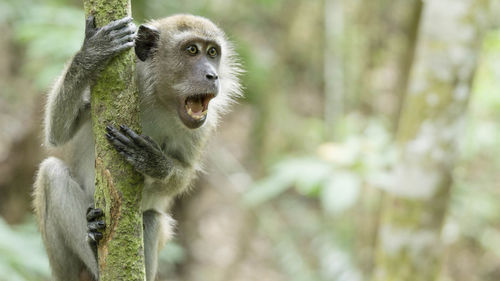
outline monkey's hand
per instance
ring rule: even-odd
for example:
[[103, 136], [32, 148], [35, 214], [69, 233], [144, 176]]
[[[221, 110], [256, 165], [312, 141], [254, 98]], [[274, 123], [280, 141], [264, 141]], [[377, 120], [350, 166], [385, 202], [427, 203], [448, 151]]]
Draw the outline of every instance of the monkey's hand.
[[172, 162], [162, 151], [159, 145], [154, 140], [147, 136], [139, 135], [125, 125], [120, 125], [120, 131], [109, 125], [106, 128], [107, 132], [106, 137], [117, 150], [136, 170], [145, 175], [158, 179], [164, 179], [168, 174], [172, 166]]
[[134, 45], [136, 27], [132, 21], [132, 17], [126, 17], [112, 22], [105, 26], [98, 28], [95, 25], [94, 16], [90, 15], [86, 20], [85, 37], [82, 48], [76, 57], [83, 68], [87, 70], [95, 70], [105, 66], [106, 62], [111, 58], [123, 51], [132, 48]]
[[105, 229], [106, 225], [105, 226], [104, 215], [102, 209], [98, 208], [89, 207], [86, 212], [87, 226], [87, 241], [97, 257], [97, 245], [103, 237], [101, 231]]

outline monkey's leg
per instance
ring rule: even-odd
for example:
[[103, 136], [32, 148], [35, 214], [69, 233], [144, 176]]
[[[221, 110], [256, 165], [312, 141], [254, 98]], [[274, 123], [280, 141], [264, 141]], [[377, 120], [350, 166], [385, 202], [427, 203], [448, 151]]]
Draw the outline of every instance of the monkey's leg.
[[80, 273], [86, 268], [95, 276], [97, 276], [97, 265], [92, 251], [86, 240], [86, 225], [85, 210], [92, 201], [92, 194], [86, 194], [84, 189], [72, 178], [65, 163], [55, 157], [50, 157], [42, 162], [35, 185], [34, 196], [34, 203], [39, 222], [42, 235], [54, 276], [58, 281], [67, 281], [78, 280]]
[[145, 254], [146, 276], [146, 281], [154, 281], [156, 276], [158, 254], [168, 240], [170, 240], [173, 235], [173, 230], [174, 220], [168, 215], [151, 209], [143, 212], [144, 234], [144, 250]]

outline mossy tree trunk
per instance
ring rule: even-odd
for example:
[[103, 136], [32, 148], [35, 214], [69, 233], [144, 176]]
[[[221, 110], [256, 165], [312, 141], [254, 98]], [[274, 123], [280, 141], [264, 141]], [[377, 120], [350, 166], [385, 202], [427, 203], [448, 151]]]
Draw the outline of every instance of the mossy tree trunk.
[[[116, 126], [124, 123], [138, 132], [140, 128], [139, 121], [138, 93], [134, 79], [135, 57], [133, 50], [129, 50], [112, 59], [106, 69], [101, 73], [97, 82], [92, 89], [91, 99], [92, 117], [96, 156], [95, 165], [96, 178], [95, 205], [104, 210], [106, 218], [106, 230], [103, 238], [98, 245], [98, 259], [101, 281], [132, 281], [145, 280], [144, 252], [141, 201], [143, 177], [134, 170], [109, 144], [105, 136], [105, 126], [109, 124]], [[103, 26], [112, 21], [131, 15], [131, 5], [129, 0], [84, 0], [84, 6], [86, 15], [94, 14], [97, 26]]]
[[443, 1], [425, 1], [414, 63], [411, 70], [408, 90], [402, 110], [396, 140], [399, 153], [399, 158], [391, 172], [386, 177], [381, 179], [381, 185], [388, 191], [381, 217], [374, 280], [393, 281], [409, 280], [414, 281], [427, 281], [436, 280], [439, 274], [443, 246], [440, 240], [440, 234], [447, 206], [452, 179], [451, 175], [464, 118], [482, 36], [488, 0], [441, 0]]

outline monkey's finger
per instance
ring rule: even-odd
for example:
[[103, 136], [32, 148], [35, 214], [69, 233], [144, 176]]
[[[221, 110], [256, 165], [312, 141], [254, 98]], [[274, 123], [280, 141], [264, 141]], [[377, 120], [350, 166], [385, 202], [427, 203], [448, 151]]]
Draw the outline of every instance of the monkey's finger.
[[89, 240], [93, 241], [94, 242], [98, 242], [103, 238], [103, 234], [99, 232], [88, 232], [88, 236]]
[[[109, 140], [114, 144], [116, 141], [117, 140], [123, 145], [133, 148], [135, 147], [135, 144], [130, 139], [115, 128], [109, 125], [106, 128], [108, 134], [106, 135], [108, 139]], [[120, 145], [118, 142], [117, 145]]]
[[134, 156], [137, 155], [135, 148], [131, 148], [131, 147], [126, 145], [122, 143], [118, 140], [117, 139], [114, 139], [110, 140], [111, 143], [115, 148], [120, 155], [126, 160], [131, 163], [133, 163], [135, 158]]
[[135, 24], [131, 23], [129, 23], [128, 26], [125, 27], [121, 29], [111, 31], [109, 34], [111, 37], [116, 38], [120, 38], [129, 35], [135, 34], [136, 28]]
[[137, 144], [142, 144], [145, 142], [141, 142], [142, 138], [136, 133], [135, 132], [135, 131], [131, 129], [127, 126], [122, 124], [122, 125], [118, 126], [120, 127], [120, 131], [122, 132], [129, 137], [135, 142], [137, 142]]
[[110, 134], [114, 136], [114, 135], [119, 134], [118, 128], [117, 130], [114, 126], [110, 125], [107, 125], [106, 127], [106, 131]]
[[111, 143], [120, 154], [124, 153], [127, 155], [131, 155], [134, 153], [134, 149], [127, 145], [123, 143], [119, 140], [115, 138], [109, 139], [109, 136], [108, 138]]
[[118, 37], [119, 36], [117, 36], [112, 39], [111, 39], [115, 46], [118, 45], [128, 42], [133, 42], [135, 39], [136, 35], [132, 33], [127, 35]]
[[91, 30], [96, 28], [95, 23], [95, 19], [94, 15], [91, 15], [87, 17], [86, 22], [86, 30]]
[[135, 144], [125, 136], [120, 133], [116, 134], [110, 133], [112, 132], [106, 132], [106, 137], [111, 144], [119, 151], [123, 151], [128, 150], [132, 148], [134, 148]]
[[88, 229], [92, 232], [95, 232], [100, 230], [104, 230], [106, 227], [106, 225], [104, 221], [92, 221], [94, 222], [89, 222], [87, 225]]
[[112, 51], [115, 53], [119, 53], [123, 51], [131, 48], [134, 47], [135, 44], [134, 41], [129, 41], [131, 42], [128, 42], [113, 49]]
[[128, 25], [128, 23], [132, 22], [132, 18], [130, 17], [124, 17], [124, 18], [114, 21], [111, 22], [102, 28], [101, 30], [106, 33], [110, 32], [112, 30], [118, 29]]
[[121, 38], [114, 41], [115, 43], [116, 41], [117, 45], [120, 45], [125, 44], [129, 42], [133, 42], [135, 38], [135, 35], [133, 34], [131, 35], [129, 35]]
[[123, 132], [133, 140], [135, 144], [136, 144], [141, 147], [145, 147], [149, 146], [149, 143], [141, 136], [136, 133], [131, 129], [125, 125], [120, 125], [120, 128], [122, 132]]
[[87, 211], [86, 217], [87, 221], [92, 221], [103, 216], [104, 214], [103, 210], [99, 208], [95, 208], [89, 207]]

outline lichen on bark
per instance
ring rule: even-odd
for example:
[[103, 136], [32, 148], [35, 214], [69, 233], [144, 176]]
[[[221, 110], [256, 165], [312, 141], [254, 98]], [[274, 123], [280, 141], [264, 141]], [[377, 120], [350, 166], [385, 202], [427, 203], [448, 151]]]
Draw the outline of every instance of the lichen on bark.
[[[116, 126], [121, 124], [125, 124], [135, 130], [140, 131], [138, 92], [135, 82], [135, 56], [132, 50], [128, 50], [112, 59], [104, 70], [91, 90], [91, 100], [93, 131], [95, 140], [96, 164], [96, 177], [95, 206], [104, 209], [106, 220], [106, 230], [103, 238], [98, 245], [98, 257], [100, 276], [101, 281], [121, 280], [128, 281], [145, 280], [144, 252], [141, 201], [143, 182], [143, 177], [132, 168], [109, 144], [105, 136], [105, 128], [108, 124]], [[131, 5], [129, 0], [84, 0], [85, 16], [94, 15], [97, 27], [102, 26], [112, 21], [131, 15]]]

